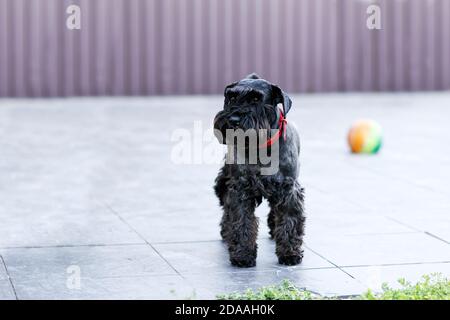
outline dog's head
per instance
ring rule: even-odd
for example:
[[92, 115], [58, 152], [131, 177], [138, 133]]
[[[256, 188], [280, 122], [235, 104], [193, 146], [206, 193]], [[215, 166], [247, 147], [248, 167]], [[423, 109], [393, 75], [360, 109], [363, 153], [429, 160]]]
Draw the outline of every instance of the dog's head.
[[[218, 139], [220, 143], [226, 144], [226, 130], [230, 129], [234, 130], [239, 129], [246, 131], [250, 129], [270, 131], [272, 129], [277, 129], [278, 123], [282, 112], [285, 117], [291, 107], [292, 103], [288, 95], [282, 91], [279, 87], [261, 78], [255, 74], [251, 74], [245, 78], [226, 87], [224, 93], [225, 98], [223, 110], [218, 113], [214, 120], [214, 128]], [[277, 105], [282, 104], [282, 111]]]

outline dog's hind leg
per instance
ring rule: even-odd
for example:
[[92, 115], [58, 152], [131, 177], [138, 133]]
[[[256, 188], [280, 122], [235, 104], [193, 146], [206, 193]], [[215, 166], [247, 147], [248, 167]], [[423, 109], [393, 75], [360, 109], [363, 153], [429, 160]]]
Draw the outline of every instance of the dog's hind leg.
[[303, 251], [301, 248], [303, 241], [305, 216], [304, 218], [304, 198], [303, 189], [296, 180], [292, 183], [286, 183], [286, 188], [284, 188], [281, 197], [277, 197], [277, 199], [269, 199], [270, 202], [275, 214], [275, 223], [274, 236], [276, 243], [276, 252], [280, 264], [291, 265], [295, 265], [301, 263], [303, 256]]

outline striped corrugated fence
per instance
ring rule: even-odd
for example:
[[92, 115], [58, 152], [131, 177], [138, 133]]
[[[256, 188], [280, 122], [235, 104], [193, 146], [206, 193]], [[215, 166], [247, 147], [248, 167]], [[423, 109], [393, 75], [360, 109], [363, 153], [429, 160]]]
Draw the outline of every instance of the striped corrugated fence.
[[[0, 0], [0, 96], [139, 95], [170, 94], [205, 94], [222, 92], [224, 85], [254, 71], [291, 92], [362, 91], [429, 90], [450, 89], [450, 0], [444, 0], [151, 0]], [[66, 7], [76, 3], [81, 9], [81, 30], [69, 30], [66, 26]], [[366, 25], [367, 7], [375, 3], [381, 7], [381, 30], [369, 30]]]

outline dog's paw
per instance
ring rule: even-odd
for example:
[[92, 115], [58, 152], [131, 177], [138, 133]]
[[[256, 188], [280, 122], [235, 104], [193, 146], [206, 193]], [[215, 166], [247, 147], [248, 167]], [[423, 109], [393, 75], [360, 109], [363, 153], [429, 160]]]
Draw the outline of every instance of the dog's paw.
[[248, 268], [256, 266], [256, 259], [252, 258], [240, 258], [234, 257], [236, 258], [230, 258], [230, 261], [232, 265], [237, 267], [244, 268]]
[[279, 262], [279, 264], [281, 264], [289, 266], [297, 265], [301, 263], [302, 261], [303, 256], [301, 255], [290, 255], [286, 256], [282, 256], [278, 258]]

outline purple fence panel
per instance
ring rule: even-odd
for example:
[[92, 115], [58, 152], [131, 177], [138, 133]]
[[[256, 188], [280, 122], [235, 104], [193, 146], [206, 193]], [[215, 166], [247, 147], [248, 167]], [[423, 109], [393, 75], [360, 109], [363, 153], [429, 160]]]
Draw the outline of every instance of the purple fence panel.
[[442, 76], [440, 80], [439, 80], [442, 84], [441, 89], [446, 89], [450, 88], [450, 57], [449, 59], [450, 51], [450, 1], [443, 1], [442, 4], [441, 18], [442, 20], [441, 31], [442, 31], [441, 35], [442, 45], [440, 52], [441, 54], [441, 58], [438, 62], [438, 64], [442, 70]]
[[0, 96], [5, 96], [9, 95], [9, 78], [8, 51], [8, 6], [7, 8], [8, 3], [7, 0], [0, 0]]
[[[450, 90], [450, 0], [226, 0], [0, 0], [0, 97], [100, 95], [210, 94], [221, 93], [225, 84], [238, 79], [251, 72], [256, 72], [292, 92]], [[66, 27], [67, 9], [71, 4], [81, 7], [81, 30], [70, 30]], [[381, 30], [369, 30], [366, 26], [368, 5], [378, 5], [381, 9]]]

